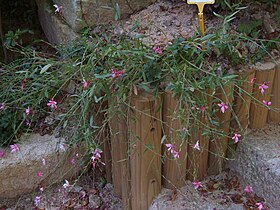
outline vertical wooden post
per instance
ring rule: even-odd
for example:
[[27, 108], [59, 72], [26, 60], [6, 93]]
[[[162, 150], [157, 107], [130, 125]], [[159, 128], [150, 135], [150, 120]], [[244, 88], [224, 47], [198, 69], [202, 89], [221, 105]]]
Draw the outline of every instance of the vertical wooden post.
[[[253, 91], [255, 99], [258, 100], [251, 103], [250, 114], [250, 128], [257, 129], [263, 128], [267, 121], [268, 112], [268, 108], [264, 106], [263, 101], [264, 100], [268, 102], [270, 100], [273, 84], [274, 77], [275, 73], [275, 69], [276, 65], [275, 64], [271, 62], [267, 62], [267, 63], [257, 65], [255, 68], [256, 68], [256, 79]], [[268, 82], [269, 89], [265, 89], [264, 94], [260, 93], [259, 86], [265, 82]]]
[[112, 173], [111, 156], [111, 147], [109, 135], [108, 123], [102, 133], [103, 147], [103, 154], [105, 166], [106, 176], [106, 180], [108, 183], [112, 183]]
[[[208, 162], [208, 174], [212, 175], [217, 174], [221, 172], [223, 168], [224, 158], [225, 160], [228, 144], [228, 137], [224, 136], [223, 138], [222, 136], [215, 139], [214, 139], [210, 143], [210, 152]], [[234, 83], [229, 83], [224, 86], [217, 89], [216, 95], [221, 101], [225, 103], [229, 106], [232, 104], [233, 100], [233, 93]], [[217, 112], [217, 117], [220, 123], [220, 127], [219, 129], [226, 135], [228, 135], [230, 128], [231, 110], [227, 109], [224, 114], [220, 111]]]
[[273, 86], [271, 100], [272, 104], [272, 108], [276, 109], [276, 112], [275, 110], [271, 110], [269, 111], [268, 122], [271, 123], [280, 123], [280, 60], [279, 58], [276, 62], [276, 66], [277, 65], [275, 73]]
[[235, 130], [240, 132], [237, 133], [245, 133], [245, 132], [249, 125], [249, 113], [251, 101], [251, 99], [250, 95], [252, 95], [255, 74], [255, 70], [256, 69], [247, 67], [243, 70], [245, 71], [238, 75], [240, 76], [237, 78], [245, 81], [240, 85], [241, 91], [237, 88], [235, 88], [233, 107], [233, 110], [236, 116], [234, 117], [233, 118], [231, 122], [231, 127]]
[[163, 105], [163, 111], [162, 111], [164, 127], [164, 133], [166, 136], [166, 143], [171, 143], [180, 154], [180, 156], [178, 159], [174, 159], [171, 154], [170, 155], [165, 146], [163, 150], [164, 150], [167, 155], [167, 157], [163, 165], [163, 186], [170, 189], [174, 189], [182, 187], [185, 183], [186, 171], [187, 159], [186, 154], [187, 148], [187, 144], [181, 140], [177, 133], [181, 127], [181, 122], [180, 117], [178, 112], [179, 110], [180, 102], [172, 97], [172, 92], [166, 92], [164, 96]]
[[114, 191], [118, 196], [122, 198], [123, 206], [127, 210], [131, 209], [130, 202], [130, 176], [128, 150], [127, 124], [127, 107], [120, 102], [118, 98], [114, 98], [111, 102], [110, 113], [110, 123], [111, 137], [112, 159], [112, 175], [114, 187]]
[[[208, 159], [209, 145], [209, 138], [208, 136], [204, 136], [202, 135], [204, 128], [205, 127], [201, 124], [207, 124], [206, 120], [201, 117], [199, 117], [192, 122], [194, 126], [191, 131], [191, 136], [189, 139], [188, 152], [187, 169], [188, 173], [187, 174], [187, 178], [192, 181], [196, 180], [200, 180], [204, 178], [206, 176]], [[197, 150], [193, 148], [193, 147], [197, 141], [199, 142], [200, 150]]]
[[[103, 127], [103, 129], [99, 131], [95, 139], [97, 139], [101, 141], [100, 143], [102, 151], [103, 151], [102, 156], [102, 160], [105, 164], [105, 166], [103, 168], [101, 165], [102, 170], [105, 170], [106, 176], [106, 181], [110, 183], [112, 183], [112, 177], [111, 158], [111, 148], [109, 134], [109, 130], [107, 122], [105, 122], [105, 118], [104, 113], [101, 113], [100, 110], [105, 109], [108, 107], [108, 103], [107, 101], [102, 104], [94, 105], [93, 108], [95, 114], [96, 112], [95, 121], [95, 125], [100, 126], [98, 127]], [[106, 123], [105, 125], [103, 124]]]
[[[203, 114], [201, 110], [191, 124], [193, 124], [191, 131], [191, 135], [189, 139], [188, 151], [187, 170], [188, 171], [187, 176], [188, 179], [193, 181], [195, 180], [199, 180], [203, 179], [206, 175], [207, 173], [207, 169], [209, 149], [209, 136], [207, 136], [203, 135], [204, 130], [208, 128], [210, 126], [208, 121], [207, 118], [206, 114]], [[204, 97], [205, 99], [205, 107], [207, 108], [206, 113], [211, 111], [212, 107], [212, 97], [202, 94], [201, 98]], [[198, 140], [199, 144], [200, 150], [193, 148], [195, 144]], [[209, 95], [211, 91], [210, 89], [206, 91]]]
[[157, 196], [161, 189], [161, 139], [162, 135], [161, 124], [161, 114], [160, 110], [161, 102], [160, 98], [156, 98], [150, 94], [146, 93], [142, 93], [137, 96], [131, 98], [131, 103], [134, 109], [130, 110], [129, 121], [129, 133], [131, 142], [130, 147], [131, 156], [130, 157], [131, 179], [131, 206], [133, 210], [143, 210], [148, 209], [154, 197]]

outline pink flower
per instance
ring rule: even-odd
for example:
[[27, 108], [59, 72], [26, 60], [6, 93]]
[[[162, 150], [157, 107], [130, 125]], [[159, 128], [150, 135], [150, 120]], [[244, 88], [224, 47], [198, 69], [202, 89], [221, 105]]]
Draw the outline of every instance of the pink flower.
[[179, 152], [175, 150], [174, 146], [171, 144], [165, 144], [168, 149], [167, 150], [173, 155], [174, 159], [178, 159], [180, 157]]
[[25, 111], [26, 115], [30, 115], [31, 114], [31, 110], [29, 106]]
[[46, 163], [46, 161], [43, 157], [42, 161], [42, 165], [44, 165], [45, 167]]
[[65, 180], [65, 183], [63, 184], [63, 188], [67, 189], [68, 188], [71, 186], [68, 181], [69, 180]]
[[75, 165], [76, 161], [75, 158], [71, 158], [70, 163], [73, 165]]
[[101, 164], [105, 165], [105, 163], [101, 162], [101, 155], [102, 151], [99, 149], [95, 149], [95, 150], [92, 157], [91, 156], [92, 162], [93, 167], [95, 167], [97, 163], [98, 162], [103, 163]]
[[11, 151], [11, 153], [15, 153], [20, 150], [17, 144], [12, 144], [14, 145], [10, 145]]
[[83, 84], [83, 88], [84, 90], [88, 88], [89, 82], [88, 81], [84, 81]]
[[36, 196], [34, 203], [36, 207], [38, 207], [42, 200], [42, 196]]
[[67, 147], [67, 145], [63, 143], [62, 143], [59, 145], [59, 149], [64, 152], [66, 151]]
[[174, 146], [171, 144], [165, 144], [165, 146], [166, 146], [168, 151], [172, 153], [174, 150]]
[[62, 8], [64, 7], [60, 6], [59, 6], [55, 4], [53, 5], [56, 9], [55, 10], [55, 14], [58, 13], [60, 13]]
[[271, 106], [272, 104], [272, 102], [263, 100], [263, 104], [267, 106]]
[[195, 181], [197, 182], [192, 182], [193, 185], [196, 190], [200, 188], [201, 186], [202, 188], [202, 186], [201, 182]]
[[43, 174], [40, 170], [37, 174], [38, 177], [43, 177]]
[[252, 193], [253, 191], [252, 187], [249, 185], [247, 185], [244, 190], [246, 193]]
[[194, 144], [193, 148], [200, 151], [199, 141], [197, 141], [195, 145]]
[[232, 138], [235, 142], [236, 143], [240, 142], [239, 141], [240, 136], [241, 138], [241, 134], [238, 134], [236, 132]]
[[0, 110], [4, 110], [5, 106], [5, 103], [3, 101], [0, 105]]
[[163, 53], [160, 47], [153, 47], [153, 52], [158, 54], [161, 55]]
[[199, 50], [201, 50], [201, 48], [200, 47], [196, 45], [195, 47]]
[[204, 115], [206, 108], [207, 107], [200, 107], [200, 112], [201, 110], [202, 115]]
[[77, 152], [75, 156], [78, 158], [79, 158], [79, 152], [78, 154]]
[[112, 76], [113, 78], [118, 77], [116, 78], [121, 78], [124, 73], [124, 71], [122, 70], [118, 71], [117, 69], [112, 69]]
[[44, 188], [42, 187], [41, 187], [38, 189], [42, 192], [44, 192]]
[[25, 124], [28, 126], [32, 125], [31, 124], [31, 121], [29, 120], [25, 120]]
[[256, 79], [256, 77], [254, 77], [249, 81], [252, 83], [254, 83]]
[[183, 126], [182, 131], [187, 132], [188, 130], [185, 126], [184, 128]]
[[0, 153], [0, 158], [4, 157], [6, 153], [4, 149], [3, 151], [1, 148]]
[[259, 86], [259, 90], [261, 90], [261, 94], [264, 94], [265, 90], [269, 88], [269, 86], [267, 86], [267, 82], [264, 82], [263, 84]]
[[52, 99], [51, 98], [47, 104], [47, 106], [52, 107], [50, 108], [54, 110], [57, 109], [57, 102], [54, 100]]
[[264, 205], [261, 203], [256, 203], [257, 207], [258, 205], [258, 210], [260, 210], [264, 209]]
[[179, 157], [179, 152], [178, 152], [174, 150], [172, 154], [173, 154], [174, 159], [178, 159], [180, 156]]
[[226, 113], [224, 112], [228, 109], [228, 105], [223, 102], [217, 105], [219, 106], [222, 113]]

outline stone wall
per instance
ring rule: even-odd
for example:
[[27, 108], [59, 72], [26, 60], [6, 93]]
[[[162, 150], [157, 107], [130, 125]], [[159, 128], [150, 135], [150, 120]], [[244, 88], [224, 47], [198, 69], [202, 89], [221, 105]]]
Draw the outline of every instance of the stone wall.
[[[66, 179], [77, 176], [79, 169], [78, 164], [74, 165], [70, 165], [70, 158], [74, 155], [61, 150], [59, 146], [64, 140], [47, 135], [43, 136], [37, 134], [33, 134], [27, 137], [19, 145], [20, 149], [21, 150], [15, 153], [10, 153], [9, 147], [6, 152], [6, 156], [0, 159], [0, 198], [13, 198], [26, 193], [30, 193], [40, 186], [47, 186]], [[44, 166], [42, 163], [43, 157], [47, 163]], [[43, 172], [43, 177], [38, 176], [38, 172]]]
[[72, 40], [77, 37], [77, 33], [82, 29], [87, 26], [92, 27], [99, 24], [109, 23], [110, 21], [114, 20], [115, 16], [115, 10], [117, 1], [120, 7], [121, 14], [121, 18], [127, 18], [133, 13], [142, 9], [143, 9], [156, 1], [157, 0], [117, 0], [119, 1], [113, 0], [56, 0], [54, 1], [57, 5], [62, 6], [61, 14], [55, 14], [53, 4], [51, 0], [36, 0], [38, 7], [39, 18], [43, 29], [47, 37], [51, 43], [55, 44], [66, 43]]

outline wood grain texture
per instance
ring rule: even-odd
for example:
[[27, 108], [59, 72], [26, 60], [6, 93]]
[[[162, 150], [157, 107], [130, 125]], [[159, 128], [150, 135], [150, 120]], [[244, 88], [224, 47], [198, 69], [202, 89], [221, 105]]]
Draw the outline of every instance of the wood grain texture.
[[175, 189], [184, 186], [185, 182], [187, 161], [186, 153], [187, 151], [187, 145], [177, 134], [182, 128], [181, 122], [179, 114], [179, 105], [180, 107], [179, 101], [172, 97], [172, 92], [165, 92], [163, 100], [163, 109], [162, 113], [164, 126], [164, 135], [166, 135], [166, 139], [165, 143], [171, 143], [175, 147], [176, 151], [179, 151], [180, 156], [178, 159], [174, 159], [172, 155], [168, 152], [166, 147], [164, 146], [163, 150], [166, 155], [166, 158], [163, 165], [163, 187], [170, 189]]
[[[224, 161], [226, 156], [228, 145], [228, 137], [224, 136], [220, 136], [210, 142], [210, 148], [208, 162], [208, 174], [210, 175], [214, 175], [222, 172]], [[216, 92], [216, 97], [220, 99], [220, 101], [221, 101], [229, 105], [232, 104], [233, 100], [233, 91], [234, 85], [233, 83], [229, 83], [227, 84], [226, 84], [222, 87], [218, 88]], [[224, 114], [220, 111], [217, 112], [217, 118], [220, 123], [220, 125], [219, 130], [223, 132], [225, 135], [229, 135], [230, 128], [231, 110], [227, 109]], [[213, 105], [217, 107], [217, 104]]]
[[128, 148], [127, 125], [127, 106], [120, 102], [119, 98], [115, 98], [111, 103], [110, 116], [110, 120], [109, 122], [110, 126], [112, 154], [112, 175], [114, 188], [114, 192], [120, 197], [122, 197], [123, 205], [125, 209], [130, 209], [130, 197], [129, 199], [130, 189], [129, 183], [130, 177], [129, 165]]
[[274, 81], [273, 86], [271, 99], [272, 105], [272, 110], [269, 111], [268, 122], [271, 123], [279, 124], [280, 122], [280, 59], [279, 59], [275, 62], [277, 66], [275, 72]]
[[146, 93], [142, 93], [132, 98], [131, 103], [133, 108], [130, 112], [129, 117], [129, 124], [130, 148], [130, 158], [131, 180], [131, 209], [140, 210], [148, 209], [153, 199], [157, 196], [161, 189], [161, 140], [162, 136], [161, 123], [161, 113], [160, 109], [161, 105], [161, 99]]
[[[268, 113], [269, 109], [263, 104], [263, 100], [268, 101], [266, 102], [270, 101], [273, 84], [275, 72], [275, 68], [276, 66], [273, 62], [269, 62], [265, 63], [256, 65], [255, 70], [256, 68], [256, 79], [253, 91], [253, 95], [256, 99], [258, 101], [252, 101], [250, 109], [250, 128], [255, 129], [260, 129], [264, 127], [267, 121]], [[259, 86], [265, 82], [269, 82], [268, 83], [269, 88], [265, 90], [264, 94], [261, 94], [260, 89], [259, 91]]]
[[247, 67], [249, 69], [245, 69], [244, 72], [240, 73], [238, 79], [243, 81], [239, 88], [235, 87], [234, 99], [233, 106], [233, 110], [236, 116], [233, 116], [231, 123], [231, 127], [239, 133], [244, 133], [247, 129], [249, 125], [249, 114], [251, 102], [251, 98], [250, 95], [252, 95], [255, 75], [255, 70], [256, 69]]
[[[187, 178], [192, 181], [199, 180], [203, 179], [207, 174], [208, 163], [209, 147], [209, 136], [203, 135], [204, 131], [208, 129], [209, 129], [210, 125], [207, 117], [207, 113], [210, 113], [212, 108], [212, 103], [211, 105], [212, 99], [211, 95], [212, 89], [211, 91], [210, 89], [205, 92], [208, 94], [199, 94], [201, 98], [204, 98], [205, 104], [206, 110], [204, 114], [202, 114], [201, 109], [197, 114], [196, 119], [193, 120], [192, 124], [193, 126], [191, 130], [191, 135], [189, 141], [188, 149], [187, 172]], [[197, 141], [199, 142], [200, 150], [197, 150], [193, 148], [195, 144]]]

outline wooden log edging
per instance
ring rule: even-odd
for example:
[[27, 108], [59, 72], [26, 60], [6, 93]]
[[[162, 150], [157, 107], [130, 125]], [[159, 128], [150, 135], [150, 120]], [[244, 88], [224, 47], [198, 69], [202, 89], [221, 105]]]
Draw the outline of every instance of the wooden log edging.
[[239, 89], [235, 87], [234, 97], [233, 110], [233, 111], [235, 115], [232, 119], [230, 125], [233, 130], [238, 131], [241, 133], [240, 130], [241, 130], [243, 134], [247, 129], [249, 125], [249, 117], [251, 101], [252, 101], [251, 96], [253, 92], [253, 86], [255, 78], [255, 68], [245, 67], [243, 72], [239, 74], [238, 79], [244, 80], [240, 87], [243, 91], [239, 92]]
[[[226, 156], [228, 145], [228, 137], [226, 136], [222, 136], [210, 142], [209, 152], [208, 167], [208, 174], [211, 175], [215, 175], [221, 172], [223, 168], [224, 162]], [[216, 97], [222, 102], [229, 106], [233, 101], [233, 95], [234, 83], [230, 82], [230, 83], [226, 84], [222, 87], [218, 88], [216, 91]], [[217, 112], [217, 117], [219, 120], [221, 126], [220, 127], [221, 131], [226, 135], [228, 135], [230, 128], [231, 111], [232, 110], [228, 109], [223, 113], [221, 111]]]
[[172, 97], [172, 92], [167, 92], [164, 94], [162, 115], [163, 119], [163, 125], [164, 133], [166, 137], [166, 143], [171, 143], [180, 154], [180, 156], [178, 159], [174, 159], [172, 155], [168, 152], [166, 147], [163, 148], [163, 153], [167, 156], [163, 164], [163, 187], [170, 189], [174, 189], [182, 187], [185, 183], [186, 173], [187, 159], [186, 155], [187, 149], [187, 145], [178, 135], [178, 133], [182, 127], [181, 124], [180, 116], [178, 116], [179, 106], [180, 106], [179, 101]]
[[274, 124], [280, 123], [280, 59], [279, 59], [275, 61], [276, 67], [275, 73], [273, 85], [272, 92], [271, 100], [272, 104], [272, 109], [275, 109], [269, 111], [268, 122], [271, 123], [276, 123]]
[[[267, 121], [268, 113], [269, 109], [262, 104], [265, 102], [267, 103], [270, 102], [271, 95], [273, 84], [275, 72], [275, 68], [276, 66], [275, 64], [271, 62], [266, 62], [268, 63], [259, 64], [255, 66], [256, 72], [256, 78], [253, 91], [253, 95], [256, 99], [256, 101], [252, 101], [250, 109], [250, 128], [255, 129], [260, 129], [264, 127]], [[266, 85], [269, 87], [262, 92], [261, 93], [261, 89], [259, 87], [262, 85]]]
[[[117, 105], [117, 109], [122, 110], [122, 115], [118, 114], [112, 118], [110, 123], [111, 131], [112, 161], [113, 180], [115, 188], [115, 192], [122, 197], [125, 209], [148, 209], [154, 197], [157, 196], [161, 189], [161, 185], [167, 188], [174, 189], [182, 187], [185, 183], [185, 179], [196, 180], [202, 180], [206, 174], [206, 168], [209, 175], [221, 173], [224, 162], [229, 155], [226, 150], [232, 145], [236, 145], [231, 138], [236, 133], [245, 133], [248, 126], [251, 128], [262, 128], [266, 122], [279, 122], [279, 114], [273, 110], [261, 103], [262, 100], [271, 101], [274, 109], [280, 106], [279, 101], [280, 88], [279, 87], [279, 62], [276, 70], [275, 65], [271, 62], [256, 65], [251, 69], [246, 69], [239, 77], [246, 77], [245, 81], [239, 86], [244, 92], [238, 90], [232, 81], [217, 89], [215, 97], [220, 101], [212, 105], [212, 98], [207, 98], [208, 103], [207, 106], [210, 112], [219, 103], [223, 102], [233, 109], [228, 109], [222, 114], [220, 110], [214, 115], [220, 123], [219, 131], [222, 131], [224, 135], [210, 141], [209, 137], [203, 136], [203, 131], [208, 124], [211, 132], [212, 129], [207, 119], [200, 115], [191, 123], [195, 124], [195, 128], [191, 129], [186, 125], [182, 125], [182, 120], [178, 114], [179, 100], [172, 97], [172, 92], [165, 92], [162, 107], [162, 113], [159, 112], [161, 105], [161, 99], [147, 93], [142, 93], [136, 96], [132, 96], [129, 103], [124, 106]], [[161, 164], [161, 158], [168, 153], [164, 144], [171, 143], [180, 153], [180, 158], [175, 160], [173, 157], [168, 155], [166, 159]], [[189, 131], [191, 135], [187, 143], [179, 137], [178, 132], [182, 132], [183, 127]], [[266, 81], [269, 87], [265, 89], [262, 94], [259, 87]], [[196, 151], [193, 147], [198, 140], [201, 151]], [[162, 131], [166, 138], [162, 141]]]
[[139, 95], [132, 97], [131, 102], [132, 109], [129, 112], [129, 128], [128, 128], [130, 143], [130, 159], [131, 181], [131, 208], [137, 210], [148, 209], [153, 199], [158, 195], [161, 190], [161, 141], [162, 137], [161, 122], [161, 114], [160, 110], [161, 104], [161, 97], [156, 98], [151, 94], [143, 93]]
[[[209, 136], [203, 135], [204, 131], [208, 129], [210, 130], [210, 123], [208, 122], [207, 113], [210, 113], [212, 109], [212, 94], [213, 90], [209, 89], [202, 93], [198, 93], [200, 100], [203, 101], [203, 107], [196, 107], [200, 110], [196, 114], [195, 119], [193, 119], [192, 124], [194, 125], [190, 132], [191, 134], [190, 139], [189, 137], [187, 168], [187, 179], [193, 181], [198, 180], [202, 180], [207, 174], [208, 163], [208, 159], [210, 140]], [[199, 148], [193, 148], [198, 143]]]
[[130, 196], [131, 191], [130, 188], [130, 174], [128, 150], [128, 146], [129, 142], [128, 143], [127, 124], [127, 106], [120, 102], [120, 101], [117, 97], [111, 102], [110, 119], [109, 123], [110, 127], [112, 154], [112, 175], [114, 186], [114, 191], [118, 196], [122, 198], [123, 204], [124, 209], [131, 209]]

